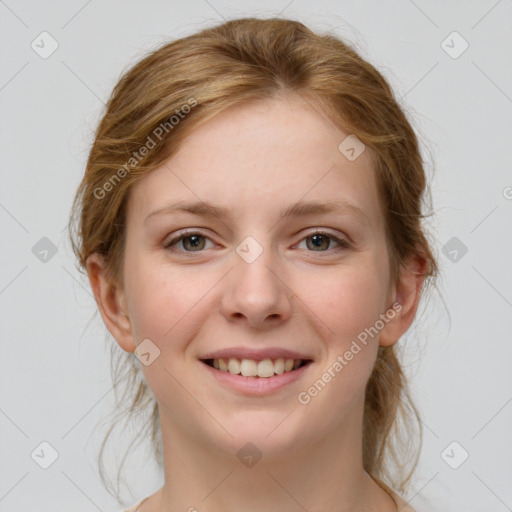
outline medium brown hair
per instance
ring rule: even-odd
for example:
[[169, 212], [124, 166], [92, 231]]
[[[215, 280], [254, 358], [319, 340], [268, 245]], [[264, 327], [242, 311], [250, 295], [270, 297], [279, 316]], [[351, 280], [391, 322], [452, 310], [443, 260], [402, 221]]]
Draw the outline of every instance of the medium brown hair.
[[[251, 101], [275, 98], [282, 94], [296, 94], [321, 108], [336, 125], [359, 138], [374, 156], [379, 195], [383, 207], [392, 280], [396, 280], [402, 265], [412, 256], [421, 257], [426, 264], [426, 286], [435, 280], [439, 271], [421, 220], [427, 216], [422, 209], [428, 186], [416, 135], [386, 80], [376, 68], [364, 59], [348, 44], [335, 35], [314, 33], [300, 22], [278, 18], [266, 19], [247, 18], [233, 20], [166, 44], [146, 56], [123, 74], [112, 93], [96, 132], [84, 175], [73, 202], [69, 234], [80, 272], [84, 270], [89, 254], [98, 253], [105, 259], [108, 276], [122, 287], [126, 206], [132, 185], [175, 154], [184, 138], [196, 127], [230, 107]], [[396, 346], [379, 347], [376, 363], [366, 387], [363, 429], [363, 467], [377, 481], [383, 481], [403, 492], [416, 466], [422, 441], [422, 427], [419, 414], [411, 399]], [[121, 381], [125, 379], [124, 392], [117, 402], [117, 415], [103, 442], [99, 458], [101, 475], [105, 485], [102, 457], [106, 442], [119, 419], [147, 415], [146, 430], [150, 435], [158, 464], [163, 463], [158, 404], [143, 378], [136, 358], [112, 343], [112, 373], [117, 393]], [[156, 143], [148, 152], [140, 151], [150, 140]], [[137, 440], [148, 437], [142, 431]], [[413, 433], [414, 426], [418, 427], [418, 435]], [[417, 448], [410, 443], [419, 440]]]

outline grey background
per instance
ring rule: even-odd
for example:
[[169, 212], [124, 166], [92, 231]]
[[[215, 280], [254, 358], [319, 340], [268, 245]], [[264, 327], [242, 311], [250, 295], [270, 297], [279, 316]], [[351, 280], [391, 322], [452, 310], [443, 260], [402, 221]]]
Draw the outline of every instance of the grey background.
[[[320, 31], [332, 29], [349, 41], [387, 77], [410, 116], [422, 142], [432, 187], [435, 215], [428, 221], [442, 271], [441, 294], [434, 292], [402, 343], [413, 393], [425, 424], [424, 444], [412, 491], [407, 497], [418, 511], [503, 511], [512, 509], [512, 372], [512, 321], [511, 222], [512, 206], [511, 140], [512, 132], [512, 1], [300, 1], [228, 2], [224, 0], [158, 1], [0, 1], [1, 74], [0, 79], [1, 172], [0, 217], [3, 249], [0, 253], [1, 368], [0, 377], [0, 511], [114, 511], [123, 508], [101, 487], [94, 459], [103, 431], [94, 428], [114, 404], [103, 325], [99, 316], [87, 326], [96, 309], [88, 283], [77, 273], [65, 231], [73, 195], [83, 174], [87, 153], [102, 108], [120, 74], [150, 49], [167, 39], [181, 37], [225, 18], [279, 15], [297, 19]], [[128, 504], [156, 490], [163, 481], [143, 449], [129, 461], [131, 494], [126, 496]], [[45, 60], [31, 48], [45, 30], [58, 42], [58, 49]], [[59, 454], [48, 470], [38, 465], [51, 452], [41, 442], [48, 442]], [[449, 467], [459, 461], [464, 449], [470, 457], [456, 469]], [[453, 58], [463, 47], [454, 30], [470, 45], [465, 52]], [[444, 451], [455, 440], [459, 445]]]

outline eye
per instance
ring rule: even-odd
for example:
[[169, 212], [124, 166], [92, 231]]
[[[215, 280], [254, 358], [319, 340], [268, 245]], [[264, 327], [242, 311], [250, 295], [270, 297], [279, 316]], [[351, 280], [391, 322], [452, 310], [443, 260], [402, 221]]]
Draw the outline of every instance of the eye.
[[[322, 249], [328, 249], [331, 241], [335, 241], [339, 247], [335, 248], [334, 251], [337, 252], [341, 250], [350, 248], [350, 244], [347, 240], [339, 238], [330, 233], [324, 231], [318, 230], [306, 236], [303, 240], [305, 240], [307, 248], [315, 252], [329, 252]], [[311, 240], [311, 243], [308, 243], [308, 240]]]
[[182, 242], [182, 248], [184, 248], [184, 252], [201, 252], [201, 250], [205, 248], [205, 240], [210, 240], [200, 232], [187, 232], [171, 239], [165, 243], [164, 248], [172, 250], [178, 250], [171, 247]]
[[[188, 253], [199, 252], [206, 248], [206, 240], [212, 241], [200, 232], [190, 231], [181, 234], [170, 239], [164, 244], [164, 248], [168, 250]], [[325, 231], [318, 230], [303, 238], [301, 242], [305, 240], [307, 249], [314, 252], [328, 252], [332, 241], [338, 244], [338, 248], [330, 249], [336, 252], [350, 248], [350, 244], [347, 240], [338, 238], [337, 236]], [[177, 248], [173, 247], [181, 243], [181, 247]], [[312, 242], [308, 243], [309, 239]]]

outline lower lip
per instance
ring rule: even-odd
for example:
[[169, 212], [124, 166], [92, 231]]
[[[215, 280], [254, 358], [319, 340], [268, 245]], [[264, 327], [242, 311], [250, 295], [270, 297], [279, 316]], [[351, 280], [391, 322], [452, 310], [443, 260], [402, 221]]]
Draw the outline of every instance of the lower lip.
[[253, 396], [261, 396], [270, 394], [300, 379], [308, 370], [311, 365], [311, 362], [295, 370], [270, 377], [263, 378], [257, 377], [247, 377], [240, 375], [236, 375], [213, 368], [200, 360], [203, 367], [215, 378], [223, 384], [243, 394]]

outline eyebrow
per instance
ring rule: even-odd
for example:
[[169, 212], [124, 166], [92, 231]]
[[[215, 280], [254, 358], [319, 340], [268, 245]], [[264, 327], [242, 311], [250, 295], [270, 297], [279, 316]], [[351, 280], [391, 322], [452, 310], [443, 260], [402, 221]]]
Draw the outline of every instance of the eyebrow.
[[[360, 218], [368, 224], [369, 220], [365, 212], [357, 206], [345, 200], [341, 199], [337, 201], [320, 202], [308, 201], [300, 201], [284, 209], [281, 213], [281, 219], [293, 217], [302, 217], [321, 214], [336, 213], [346, 213]], [[162, 214], [169, 214], [175, 212], [186, 212], [197, 215], [210, 216], [216, 216], [223, 220], [227, 219], [232, 220], [235, 216], [233, 212], [224, 207], [213, 205], [203, 201], [189, 202], [191, 201], [180, 201], [173, 204], [166, 205], [153, 211], [146, 216], [144, 220], [144, 225], [151, 217]]]

